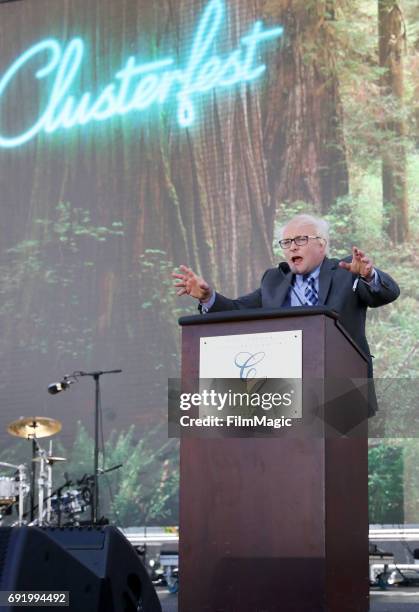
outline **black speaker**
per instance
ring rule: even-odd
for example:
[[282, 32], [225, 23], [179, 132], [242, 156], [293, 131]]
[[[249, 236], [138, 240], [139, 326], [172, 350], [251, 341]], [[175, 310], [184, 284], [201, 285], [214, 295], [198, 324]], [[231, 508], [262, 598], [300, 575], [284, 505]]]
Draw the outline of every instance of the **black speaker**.
[[[0, 528], [0, 590], [33, 591], [69, 591], [70, 604], [68, 609], [80, 612], [161, 612], [161, 606], [152, 583], [135, 550], [119, 530], [113, 527], [56, 528], [20, 527]], [[14, 608], [10, 608], [10, 612], [14, 612]]]

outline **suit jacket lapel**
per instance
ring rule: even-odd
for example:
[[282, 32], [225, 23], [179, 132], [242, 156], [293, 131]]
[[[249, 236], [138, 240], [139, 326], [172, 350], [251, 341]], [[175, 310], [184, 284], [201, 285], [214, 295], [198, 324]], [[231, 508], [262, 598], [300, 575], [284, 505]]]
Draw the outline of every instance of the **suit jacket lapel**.
[[319, 279], [319, 305], [325, 305], [330, 289], [334, 271], [337, 267], [337, 263], [325, 258], [323, 262], [320, 270]]

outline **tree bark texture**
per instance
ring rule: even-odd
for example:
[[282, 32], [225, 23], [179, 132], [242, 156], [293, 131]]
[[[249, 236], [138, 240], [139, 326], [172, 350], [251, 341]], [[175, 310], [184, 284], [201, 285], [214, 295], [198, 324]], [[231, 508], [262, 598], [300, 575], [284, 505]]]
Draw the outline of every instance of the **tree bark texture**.
[[406, 148], [404, 140], [406, 136], [406, 128], [403, 113], [404, 84], [403, 63], [403, 57], [406, 41], [406, 34], [402, 11], [399, 2], [392, 0], [378, 0], [379, 42], [379, 55], [380, 65], [384, 70], [381, 81], [381, 89], [387, 111], [387, 115], [383, 128], [390, 135], [383, 151], [382, 165], [383, 205], [389, 208], [389, 219], [388, 232], [391, 239], [395, 242], [404, 242], [408, 237], [409, 232], [407, 187], [406, 178]]

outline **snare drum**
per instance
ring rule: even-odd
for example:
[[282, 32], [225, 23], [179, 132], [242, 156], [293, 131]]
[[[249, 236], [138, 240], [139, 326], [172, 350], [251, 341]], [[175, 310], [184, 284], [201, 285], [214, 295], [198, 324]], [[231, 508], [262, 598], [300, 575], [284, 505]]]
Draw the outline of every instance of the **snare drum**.
[[15, 502], [17, 497], [19, 493], [19, 483], [14, 477], [10, 477], [0, 476], [0, 505], [9, 505]]
[[54, 512], [57, 513], [59, 512], [70, 515], [73, 515], [81, 513], [86, 509], [87, 505], [86, 501], [84, 499], [81, 491], [74, 489], [76, 490], [70, 490], [65, 493], [60, 497], [54, 495], [51, 499], [51, 506]]

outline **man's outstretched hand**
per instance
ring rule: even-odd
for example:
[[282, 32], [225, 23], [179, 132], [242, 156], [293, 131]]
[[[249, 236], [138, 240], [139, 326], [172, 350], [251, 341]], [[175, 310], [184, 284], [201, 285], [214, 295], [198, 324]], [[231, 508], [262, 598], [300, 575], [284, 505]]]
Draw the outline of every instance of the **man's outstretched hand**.
[[359, 275], [367, 281], [371, 281], [373, 278], [373, 273], [374, 269], [372, 260], [362, 251], [356, 247], [352, 247], [352, 261], [349, 263], [342, 261], [339, 262], [339, 266], [355, 274]]
[[181, 273], [172, 272], [172, 277], [178, 280], [174, 285], [175, 289], [177, 289], [177, 295], [181, 296], [186, 294], [199, 300], [202, 302], [206, 302], [211, 298], [212, 290], [204, 279], [193, 272], [193, 270], [182, 264], [179, 268]]

